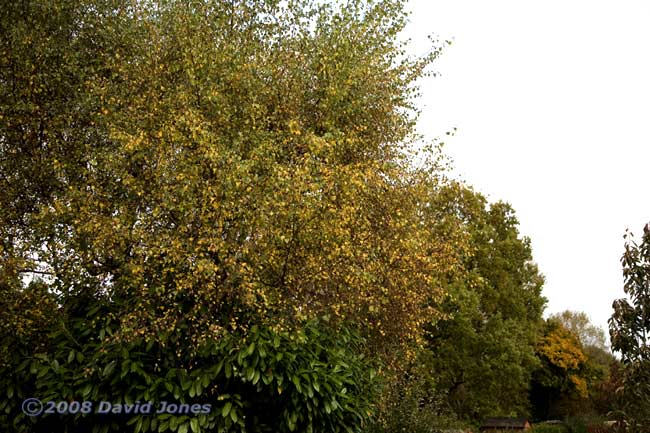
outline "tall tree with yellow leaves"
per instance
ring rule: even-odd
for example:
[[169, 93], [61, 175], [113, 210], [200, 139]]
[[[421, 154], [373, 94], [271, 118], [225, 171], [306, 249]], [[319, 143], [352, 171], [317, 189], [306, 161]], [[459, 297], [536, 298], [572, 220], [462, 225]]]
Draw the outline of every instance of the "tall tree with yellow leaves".
[[[245, 365], [246, 359], [267, 354], [259, 339], [290, 341], [316, 318], [329, 318], [327, 329], [352, 326], [369, 340], [369, 350], [393, 364], [422, 340], [422, 324], [436, 317], [443, 290], [438, 277], [458, 264], [450, 249], [428, 222], [432, 192], [438, 185], [434, 166], [418, 171], [409, 164], [408, 146], [414, 139], [416, 81], [438, 52], [416, 59], [407, 58], [396, 36], [406, 23], [403, 0], [349, 1], [339, 6], [302, 1], [252, 0], [166, 1], [54, 0], [7, 3], [0, 13], [0, 292], [3, 304], [2, 322], [4, 365], [23, 372], [21, 393], [38, 386], [68, 394], [59, 398], [99, 397], [111, 382], [122, 398], [144, 397], [119, 380], [132, 373], [155, 382], [142, 359], [131, 359], [129, 355], [161, 360], [181, 380], [180, 389], [195, 395], [213, 382], [222, 384], [237, 377], [261, 387], [260, 364]], [[336, 380], [324, 403], [287, 412], [275, 431], [315, 428], [344, 429], [368, 416], [365, 403], [345, 405], [329, 398], [346, 393], [346, 380]], [[299, 385], [314, 379], [291, 375], [294, 403], [318, 390]], [[197, 371], [225, 353], [242, 354], [221, 370]], [[181, 432], [219, 422], [176, 420], [163, 426]], [[53, 374], [63, 362], [86, 369], [84, 378]], [[224, 407], [225, 428], [245, 428], [238, 413]], [[370, 370], [359, 360], [359, 383], [364, 383]], [[143, 420], [135, 430], [164, 429]], [[188, 385], [186, 374], [200, 376], [200, 385]], [[284, 389], [270, 387], [269, 402]], [[325, 330], [323, 341], [336, 346]], [[175, 393], [177, 384], [170, 383], [167, 392]], [[38, 330], [49, 325], [50, 337]], [[206, 398], [219, 398], [214, 388]], [[33, 298], [34, 308], [23, 308]]]

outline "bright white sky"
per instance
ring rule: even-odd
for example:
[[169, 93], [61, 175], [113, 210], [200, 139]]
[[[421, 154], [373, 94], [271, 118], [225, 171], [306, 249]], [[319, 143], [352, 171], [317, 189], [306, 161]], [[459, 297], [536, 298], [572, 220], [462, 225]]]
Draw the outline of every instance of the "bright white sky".
[[548, 299], [547, 314], [569, 309], [587, 312], [595, 323], [607, 330], [613, 300], [623, 296], [620, 259], [626, 227], [638, 235], [650, 217], [650, 25], [650, 3], [646, 0], [556, 0], [536, 1], [514, 0], [410, 0], [411, 22], [407, 30], [414, 52], [426, 52], [428, 33], [453, 41], [433, 67], [441, 76], [424, 80], [422, 89], [420, 129], [428, 138], [443, 137], [445, 131], [458, 127], [455, 137], [445, 139], [445, 152], [453, 157], [457, 174], [493, 201], [502, 200], [512, 203], [520, 221], [521, 234], [531, 237], [534, 257], [546, 279], [544, 294]]

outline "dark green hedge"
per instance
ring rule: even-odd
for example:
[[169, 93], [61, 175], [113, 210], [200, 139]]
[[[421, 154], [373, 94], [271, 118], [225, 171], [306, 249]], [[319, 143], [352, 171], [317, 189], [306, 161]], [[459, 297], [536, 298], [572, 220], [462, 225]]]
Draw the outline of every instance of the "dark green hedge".
[[[294, 331], [275, 332], [265, 327], [252, 326], [246, 333], [226, 334], [217, 341], [210, 341], [191, 351], [179, 333], [153, 338], [138, 335], [129, 343], [119, 342], [113, 336], [119, 325], [107, 306], [97, 306], [86, 310], [81, 317], [56, 321], [46, 338], [45, 350], [27, 341], [15, 341], [6, 349], [11, 351], [0, 368], [0, 431], [21, 433], [58, 432], [194, 432], [357, 432], [369, 418], [378, 382], [371, 364], [362, 354], [363, 340], [347, 327], [332, 328], [324, 321], [312, 321]], [[153, 413], [162, 402], [192, 405], [204, 412], [204, 405], [210, 405], [209, 413], [97, 414], [100, 401], [122, 404], [153, 402]], [[91, 414], [45, 414], [27, 417], [20, 408], [24, 400], [31, 397], [43, 401], [94, 402]]]

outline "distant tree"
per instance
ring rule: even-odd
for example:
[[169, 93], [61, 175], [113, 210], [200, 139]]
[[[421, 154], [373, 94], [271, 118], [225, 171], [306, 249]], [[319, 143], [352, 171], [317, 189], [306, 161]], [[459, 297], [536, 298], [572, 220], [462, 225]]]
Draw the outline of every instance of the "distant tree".
[[534, 372], [531, 387], [531, 401], [533, 408], [533, 416], [537, 419], [560, 418], [572, 415], [577, 401], [586, 399], [588, 395], [589, 372], [587, 363], [588, 359], [578, 338], [561, 323], [557, 320], [549, 319], [546, 323], [542, 334], [537, 344], [537, 355], [542, 365]]
[[607, 346], [605, 332], [603, 329], [593, 324], [587, 314], [583, 312], [566, 310], [562, 312], [553, 314], [549, 317], [558, 321], [568, 330], [577, 336], [583, 347], [592, 346], [606, 350]]
[[621, 398], [622, 402], [622, 412], [632, 431], [645, 432], [650, 431], [650, 270], [650, 223], [644, 227], [640, 245], [634, 241], [633, 234], [628, 231], [625, 235], [625, 251], [621, 260], [623, 266], [624, 288], [627, 298], [616, 300], [613, 304], [614, 312], [609, 322], [612, 349], [620, 353], [625, 369]]
[[[618, 362], [607, 348], [604, 331], [592, 323], [586, 313], [566, 310], [560, 313], [552, 314], [548, 320], [559, 325], [576, 339], [579, 347], [586, 358], [584, 364], [577, 373], [584, 381], [586, 392], [567, 392], [568, 388], [556, 389], [554, 393], [549, 391], [547, 397], [551, 398], [550, 404], [542, 402], [557, 416], [564, 416], [574, 414], [600, 414], [605, 415], [611, 409], [604, 409], [603, 401], [609, 401], [607, 395], [603, 395], [607, 390], [610, 379], [610, 369]], [[539, 392], [540, 383], [536, 383], [536, 392]], [[537, 374], [538, 379], [541, 374]], [[540, 412], [538, 407], [536, 412]]]

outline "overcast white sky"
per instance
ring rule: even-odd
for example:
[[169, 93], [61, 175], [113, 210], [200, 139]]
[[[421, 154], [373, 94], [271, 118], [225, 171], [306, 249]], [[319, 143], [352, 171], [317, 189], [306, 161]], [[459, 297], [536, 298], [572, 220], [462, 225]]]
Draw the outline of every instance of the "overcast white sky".
[[537, 1], [515, 0], [410, 0], [411, 20], [408, 30], [414, 52], [424, 52], [428, 44], [426, 34], [453, 41], [433, 67], [441, 76], [425, 80], [422, 89], [420, 130], [429, 138], [444, 136], [444, 132], [458, 127], [456, 135], [445, 140], [446, 153], [453, 157], [457, 174], [493, 201], [502, 200], [512, 203], [520, 221], [521, 232], [532, 239], [534, 257], [546, 279], [544, 293], [548, 300], [547, 314], [568, 309], [587, 312], [595, 323], [606, 329], [613, 299], [623, 296], [620, 257], [623, 251], [623, 235], [628, 226], [637, 235], [650, 219], [650, 55], [650, 3], [646, 0], [553, 0]]

